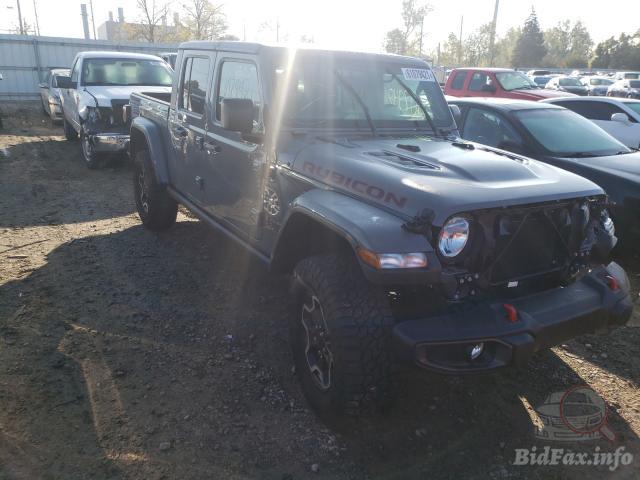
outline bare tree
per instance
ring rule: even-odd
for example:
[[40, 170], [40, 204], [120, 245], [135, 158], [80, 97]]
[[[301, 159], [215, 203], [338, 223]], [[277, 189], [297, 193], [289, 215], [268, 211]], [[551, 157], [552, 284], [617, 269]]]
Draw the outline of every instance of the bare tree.
[[211, 40], [223, 37], [228, 27], [222, 9], [222, 5], [215, 5], [209, 0], [192, 0], [182, 5], [186, 15], [185, 25], [190, 31], [191, 38], [197, 40]]
[[422, 38], [422, 24], [426, 15], [432, 11], [433, 7], [427, 3], [420, 3], [419, 0], [403, 0], [402, 7], [402, 15], [403, 27], [394, 29], [386, 33], [384, 44], [385, 50], [391, 53], [414, 55], [419, 54]]
[[168, 14], [168, 5], [167, 3], [154, 0], [136, 0], [137, 7], [141, 12], [141, 18], [139, 30], [138, 32], [139, 36], [151, 43], [156, 43], [162, 36], [162, 23], [165, 22]]

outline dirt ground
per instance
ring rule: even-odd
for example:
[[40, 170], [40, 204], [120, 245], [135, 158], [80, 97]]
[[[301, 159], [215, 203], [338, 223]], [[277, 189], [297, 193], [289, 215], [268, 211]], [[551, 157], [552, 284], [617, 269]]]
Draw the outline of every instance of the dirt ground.
[[[34, 107], [2, 104], [6, 127], [0, 131], [0, 479], [289, 479], [312, 478], [367, 479], [523, 478], [560, 479], [640, 478], [640, 316], [636, 311], [632, 324], [607, 336], [588, 335], [536, 356], [526, 368], [479, 377], [446, 377], [418, 372], [406, 372], [400, 380], [401, 395], [394, 409], [383, 417], [357, 420], [322, 420], [308, 408], [298, 386], [287, 342], [286, 280], [273, 277], [241, 249], [182, 213], [175, 228], [158, 235], [143, 229], [134, 210], [130, 165], [123, 161], [92, 172], [82, 164], [78, 144], [65, 141], [60, 126], [52, 126]], [[607, 400], [614, 439], [575, 443], [542, 442], [534, 438], [535, 408], [550, 394], [580, 384], [587, 384]], [[621, 446], [634, 455], [633, 463], [611, 472], [605, 467], [514, 466], [515, 449], [547, 445], [583, 452], [610, 452]], [[623, 260], [637, 291], [640, 269], [637, 257]]]

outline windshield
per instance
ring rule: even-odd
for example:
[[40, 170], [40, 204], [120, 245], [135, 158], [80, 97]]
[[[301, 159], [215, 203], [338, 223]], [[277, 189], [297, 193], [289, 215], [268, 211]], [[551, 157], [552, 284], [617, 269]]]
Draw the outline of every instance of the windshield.
[[613, 81], [609, 79], [595, 78], [591, 78], [589, 82], [591, 84], [589, 85], [598, 86], [604, 86], [613, 84]]
[[568, 78], [560, 78], [559, 81], [559, 85], [562, 86], [583, 86], [580, 81], [576, 78], [570, 78], [566, 77]]
[[500, 72], [496, 73], [496, 77], [502, 88], [507, 91], [519, 89], [535, 89], [539, 88], [538, 85], [522, 73], [515, 71], [510, 71], [506, 72]]
[[515, 114], [527, 131], [547, 150], [553, 155], [558, 157], [579, 156], [602, 156], [613, 155], [619, 152], [629, 153], [630, 150], [590, 121], [570, 110], [550, 109], [533, 109], [520, 111]]
[[294, 63], [287, 67], [285, 62], [275, 68], [275, 86], [285, 89], [279, 92], [285, 98], [282, 123], [287, 126], [304, 127], [358, 128], [375, 131], [380, 128], [392, 128], [418, 130], [432, 130], [431, 122], [437, 127], [447, 127], [453, 124], [451, 115], [441, 90], [431, 71], [425, 65], [405, 64], [394, 61], [337, 58], [332, 56], [307, 53], [297, 55]]
[[640, 73], [633, 72], [629, 72], [624, 74], [624, 79], [635, 79], [640, 78]]
[[633, 80], [629, 82], [630, 87], [633, 88], [640, 88], [640, 80]]
[[624, 102], [625, 106], [626, 106], [631, 109], [635, 112], [639, 114], [640, 114], [640, 102], [634, 102], [628, 101], [630, 102]]
[[85, 59], [83, 63], [82, 80], [82, 85], [87, 86], [172, 86], [172, 72], [163, 60], [119, 59], [99, 58], [101, 59]]

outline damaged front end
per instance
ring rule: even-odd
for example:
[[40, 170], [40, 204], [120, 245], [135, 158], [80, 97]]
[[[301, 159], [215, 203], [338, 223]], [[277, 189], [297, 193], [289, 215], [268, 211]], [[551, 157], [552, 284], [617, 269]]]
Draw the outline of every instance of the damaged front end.
[[557, 345], [580, 334], [606, 330], [626, 324], [632, 312], [628, 277], [622, 268], [608, 258], [617, 241], [613, 223], [608, 214], [606, 197], [598, 196], [531, 205], [481, 210], [455, 215], [439, 229], [430, 224], [428, 213], [404, 226], [429, 235], [438, 252], [441, 268], [439, 284], [412, 290], [399, 290], [390, 293], [395, 314], [404, 314], [393, 329], [397, 354], [421, 367], [445, 373], [471, 373], [526, 363], [534, 352]]
[[542, 204], [475, 211], [455, 216], [468, 222], [468, 239], [458, 254], [452, 257], [446, 255], [442, 247], [442, 229], [432, 232], [432, 240], [438, 247], [442, 268], [442, 293], [449, 301], [461, 301], [469, 297], [482, 297], [522, 295], [550, 288], [570, 282], [593, 266], [608, 262], [610, 253], [617, 241], [614, 225], [608, 213], [606, 197], [594, 197]]
[[83, 133], [93, 149], [96, 153], [123, 153], [128, 151], [129, 139], [129, 125], [123, 116], [124, 108], [128, 101], [126, 100], [111, 100], [111, 107], [97, 106], [88, 106], [80, 111], [82, 122]]

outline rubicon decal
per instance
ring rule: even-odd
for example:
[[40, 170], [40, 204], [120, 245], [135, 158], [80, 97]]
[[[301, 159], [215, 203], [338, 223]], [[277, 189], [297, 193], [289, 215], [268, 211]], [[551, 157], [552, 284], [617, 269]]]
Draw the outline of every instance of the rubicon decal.
[[407, 198], [385, 190], [379, 186], [373, 185], [358, 179], [353, 179], [339, 172], [324, 167], [318, 166], [310, 162], [305, 162], [303, 166], [303, 170], [315, 178], [326, 182], [332, 185], [350, 190], [378, 201], [381, 201], [402, 208], [406, 205]]

